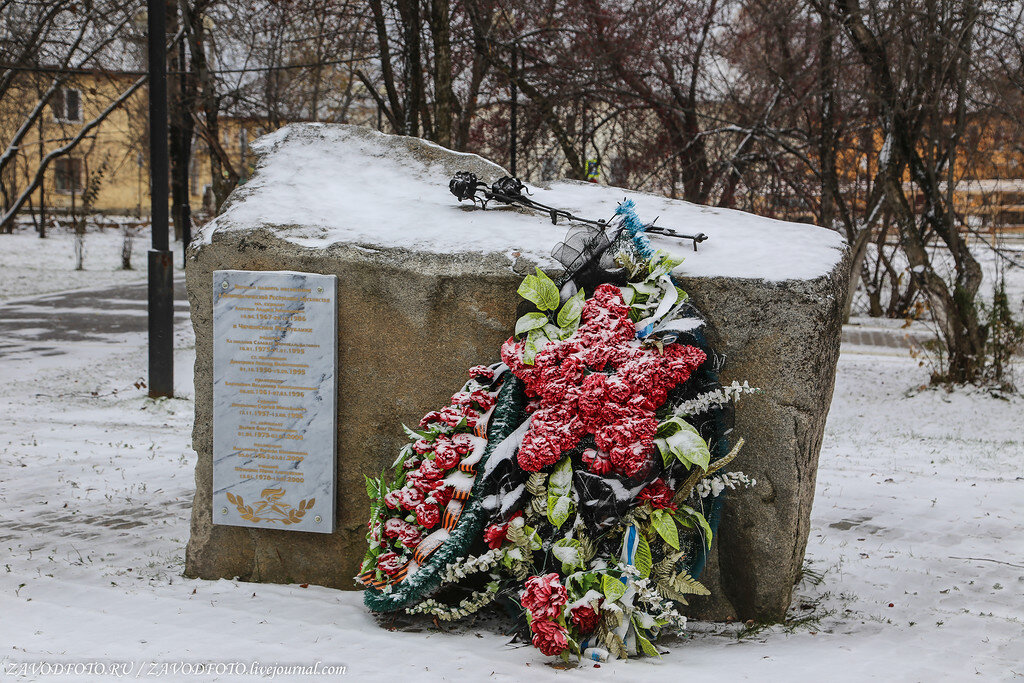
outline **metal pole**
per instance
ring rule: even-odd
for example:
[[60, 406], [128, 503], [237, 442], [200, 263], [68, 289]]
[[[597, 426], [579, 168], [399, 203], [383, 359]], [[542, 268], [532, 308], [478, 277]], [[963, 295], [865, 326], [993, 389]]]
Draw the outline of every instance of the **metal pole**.
[[168, 202], [169, 173], [167, 84], [166, 69], [166, 0], [147, 0], [149, 87], [151, 225], [152, 243], [148, 256], [149, 336], [149, 397], [173, 397], [173, 255], [169, 249]]
[[512, 177], [517, 177], [517, 116], [518, 102], [517, 73], [517, 51], [515, 46], [512, 47], [511, 62], [510, 94], [511, 98], [510, 109], [510, 170]]

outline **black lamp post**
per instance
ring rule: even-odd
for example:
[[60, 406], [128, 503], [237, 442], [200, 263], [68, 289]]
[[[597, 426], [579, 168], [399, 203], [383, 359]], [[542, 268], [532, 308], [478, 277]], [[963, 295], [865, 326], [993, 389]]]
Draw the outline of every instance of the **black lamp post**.
[[166, 0], [147, 0], [147, 25], [149, 86], [151, 229], [152, 241], [148, 259], [149, 397], [173, 397], [173, 255], [169, 249], [168, 208], [169, 165], [168, 156], [168, 121], [166, 55]]

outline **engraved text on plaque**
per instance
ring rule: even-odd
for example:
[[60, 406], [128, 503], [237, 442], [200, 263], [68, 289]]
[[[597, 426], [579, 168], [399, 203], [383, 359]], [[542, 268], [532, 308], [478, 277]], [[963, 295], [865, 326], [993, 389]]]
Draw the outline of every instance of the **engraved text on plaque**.
[[326, 533], [334, 531], [336, 386], [336, 276], [282, 271], [269, 272], [224, 270], [213, 272], [214, 359], [213, 443], [213, 522], [218, 524]]

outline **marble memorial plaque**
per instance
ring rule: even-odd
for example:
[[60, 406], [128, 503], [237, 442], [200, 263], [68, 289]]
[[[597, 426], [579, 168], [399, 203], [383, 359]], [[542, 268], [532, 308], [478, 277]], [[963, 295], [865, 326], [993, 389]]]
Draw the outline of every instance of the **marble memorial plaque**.
[[334, 530], [336, 449], [336, 363], [337, 355], [336, 276], [283, 271], [270, 272], [221, 270], [213, 272], [214, 391], [213, 396], [213, 521], [217, 524], [325, 533]]

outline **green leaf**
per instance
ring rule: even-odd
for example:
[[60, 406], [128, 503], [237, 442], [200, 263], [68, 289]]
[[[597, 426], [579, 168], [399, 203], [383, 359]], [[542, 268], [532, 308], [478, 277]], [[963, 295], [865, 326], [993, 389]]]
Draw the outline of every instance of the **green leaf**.
[[655, 279], [670, 272], [682, 263], [684, 259], [672, 259], [667, 252], [659, 250], [652, 258], [650, 262], [650, 274], [648, 279]]
[[547, 482], [548, 500], [547, 513], [548, 519], [556, 529], [561, 527], [572, 513], [572, 466], [571, 459], [567, 456], [561, 459], [549, 477]]
[[567, 575], [571, 573], [574, 568], [583, 568], [583, 564], [579, 550], [580, 544], [577, 539], [567, 538], [562, 538], [555, 542], [552, 547], [552, 553], [555, 557], [562, 565], [562, 572]]
[[638, 627], [634, 620], [634, 626], [637, 640], [642, 650], [646, 655], [659, 657], [661, 656], [653, 645], [642, 633], [642, 629]]
[[556, 310], [560, 302], [560, 295], [557, 287], [551, 279], [538, 267], [535, 275], [530, 275], [526, 277], [517, 290], [521, 296], [535, 304], [540, 311]]
[[544, 327], [548, 322], [548, 318], [544, 313], [536, 312], [531, 312], [524, 315], [518, 319], [515, 328], [515, 334], [516, 336], [532, 330]]
[[364, 474], [367, 495], [372, 500], [376, 500], [380, 494], [380, 481], [376, 479], [370, 478]]
[[549, 323], [542, 328], [542, 330], [546, 338], [550, 340], [556, 340], [560, 339], [562, 331], [559, 327], [553, 324]]
[[638, 295], [641, 295], [645, 298], [656, 294], [660, 291], [659, 287], [655, 284], [647, 282], [638, 282], [634, 283], [630, 283], [630, 287], [634, 289]]
[[566, 522], [571, 513], [571, 499], [564, 497], [553, 498], [549, 497], [549, 502], [547, 510], [547, 518], [556, 529]]
[[680, 431], [667, 438], [668, 445], [679, 460], [685, 464], [693, 464], [706, 472], [710, 459], [710, 453], [707, 443], [700, 436], [694, 428], [687, 425], [689, 429]]
[[666, 454], [668, 451], [686, 465], [695, 465], [706, 471], [709, 464], [711, 455], [707, 444], [694, 427], [678, 416], [673, 416], [658, 424], [656, 443], [667, 465], [669, 461]]
[[558, 340], [563, 340], [567, 339], [573, 335], [577, 330], [579, 326], [580, 321], [581, 320], [577, 319], [571, 322], [568, 326], [560, 328], [560, 332], [558, 336]]
[[662, 438], [656, 438], [654, 441], [662, 457], [664, 466], [667, 468], [676, 457], [669, 446], [666, 439]]
[[523, 362], [527, 365], [533, 365], [538, 348], [538, 343], [545, 339], [543, 332], [539, 329], [528, 331], [527, 339], [524, 348]]
[[532, 551], [539, 550], [542, 546], [542, 542], [539, 534], [535, 528], [528, 525], [524, 525], [523, 530], [528, 547]]
[[374, 567], [376, 563], [376, 559], [381, 552], [381, 546], [370, 547], [364, 557], [360, 567], [359, 573], [362, 573]]
[[[395, 478], [391, 483], [389, 490], [397, 490], [403, 488], [409, 471], [400, 465], [396, 470], [397, 473]], [[389, 491], [385, 491], [382, 487], [381, 494], [385, 494]]]
[[413, 441], [418, 440], [422, 438], [426, 438], [426, 434], [423, 432], [409, 428], [407, 425], [403, 424], [402, 426], [403, 430], [408, 438]]
[[653, 563], [651, 552], [649, 544], [643, 533], [639, 533], [639, 540], [637, 549], [634, 560], [634, 565], [640, 573], [641, 578], [649, 578]]
[[700, 528], [707, 547], [710, 549], [713, 533], [711, 528], [707, 520], [702, 513], [686, 505], [680, 505], [676, 513], [679, 517], [688, 521], [695, 522]]
[[685, 572], [681, 572], [667, 579], [668, 587], [673, 591], [680, 596], [687, 595], [699, 595], [704, 596], [712, 594], [705, 586]]
[[561, 327], [566, 327], [571, 323], [579, 319], [585, 302], [585, 292], [581, 289], [568, 299], [559, 312], [557, 318], [557, 324]]
[[[566, 633], [567, 642], [568, 640], [569, 649], [578, 657], [581, 653], [579, 643]], [[563, 651], [564, 655], [567, 651]], [[565, 661], [568, 661], [567, 657]]]
[[596, 590], [600, 584], [600, 580], [597, 575], [590, 573], [586, 574], [583, 574], [580, 581], [582, 589], [581, 592], [585, 594], [587, 592], [593, 589]]
[[392, 465], [392, 469], [400, 473], [405, 471], [402, 466], [407, 459], [411, 456], [413, 452], [411, 444], [406, 444], [401, 448], [398, 456]]
[[564, 456], [558, 463], [549, 477], [547, 485], [549, 493], [553, 493], [560, 496], [567, 495], [571, 492], [573, 470], [571, 460], [568, 456]]
[[657, 509], [652, 512], [651, 519], [651, 524], [655, 530], [668, 545], [677, 550], [680, 548], [679, 542], [678, 531], [675, 520], [665, 509]]
[[615, 602], [625, 594], [626, 588], [624, 584], [617, 578], [607, 574], [602, 575], [602, 584], [601, 588], [607, 600], [611, 602]]

